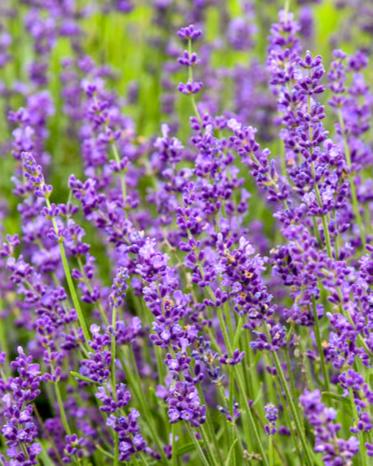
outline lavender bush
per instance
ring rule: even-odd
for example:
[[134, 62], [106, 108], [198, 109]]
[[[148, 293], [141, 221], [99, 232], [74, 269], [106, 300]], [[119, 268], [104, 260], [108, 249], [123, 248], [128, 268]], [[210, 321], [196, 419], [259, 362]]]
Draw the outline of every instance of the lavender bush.
[[2, 0], [0, 7], [0, 113], [1, 191], [0, 208], [0, 464], [5, 466], [60, 465], [161, 465], [368, 466], [373, 456], [372, 420], [373, 284], [373, 138], [371, 130], [373, 95], [369, 87], [373, 72], [369, 64], [373, 30], [373, 7], [365, 0], [286, 1], [162, 0]]

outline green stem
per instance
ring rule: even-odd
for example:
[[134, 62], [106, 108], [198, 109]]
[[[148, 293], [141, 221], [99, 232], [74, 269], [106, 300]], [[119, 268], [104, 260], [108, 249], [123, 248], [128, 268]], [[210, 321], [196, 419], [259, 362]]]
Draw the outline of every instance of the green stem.
[[[250, 404], [250, 400], [248, 398], [245, 393], [245, 386], [243, 380], [241, 371], [239, 366], [234, 366], [238, 385], [242, 395], [246, 402], [247, 409], [246, 411], [251, 429], [254, 436], [259, 447], [263, 462], [267, 466], [269, 466], [269, 462], [262, 443], [256, 424], [252, 411]], [[249, 439], [246, 441], [249, 442]]]
[[[1, 351], [5, 353], [5, 361], [3, 367], [5, 373], [7, 373], [9, 369], [9, 365], [8, 360], [9, 355], [7, 341], [6, 332], [7, 325], [6, 318], [7, 317], [4, 316], [0, 317], [0, 351]], [[2, 299], [0, 297], [0, 310], [3, 310], [5, 307]]]
[[353, 212], [358, 224], [360, 232], [363, 248], [365, 248], [366, 244], [366, 235], [365, 228], [360, 212], [355, 183], [351, 172], [352, 164], [350, 148], [347, 140], [345, 124], [341, 110], [339, 109], [338, 113], [338, 117], [343, 140], [344, 149], [345, 153], [347, 166], [349, 171], [348, 176], [350, 186], [352, 203]]
[[127, 381], [133, 392], [138, 402], [145, 421], [150, 433], [158, 448], [163, 460], [167, 462], [167, 459], [163, 450], [163, 445], [161, 440], [158, 435], [157, 430], [153, 424], [154, 418], [148, 408], [141, 385], [139, 376], [137, 371], [137, 367], [130, 367], [126, 364], [125, 360], [126, 358], [128, 362], [131, 358], [131, 355], [129, 353], [130, 348], [121, 348], [122, 350], [123, 357], [119, 354], [118, 356], [125, 374]]
[[[62, 239], [59, 238], [58, 226], [54, 217], [51, 217], [53, 228], [58, 239], [60, 254], [65, 275], [69, 290], [78, 318], [84, 337], [87, 343], [91, 339], [90, 334], [77, 294], [74, 283], [72, 277], [65, 250]], [[50, 202], [48, 198], [46, 198], [46, 204], [49, 210], [51, 210], [51, 206]]]
[[281, 173], [283, 177], [287, 180], [288, 179], [287, 166], [286, 161], [285, 146], [283, 142], [281, 140], [280, 155], [280, 161]]
[[97, 450], [101, 452], [104, 456], [106, 456], [111, 459], [113, 460], [114, 458], [114, 456], [110, 453], [104, 449], [98, 444], [95, 445], [95, 446]]
[[[328, 255], [331, 259], [332, 257], [332, 248], [330, 235], [328, 222], [326, 214], [321, 214], [321, 218], [323, 226], [323, 228], [327, 250]], [[314, 180], [315, 186], [315, 193], [318, 205], [321, 209], [323, 204], [320, 192], [318, 185], [316, 181], [316, 175], [314, 165], [314, 163], [311, 163], [311, 170], [312, 176]]]
[[[202, 424], [201, 429], [202, 433], [205, 437], [205, 442], [209, 442], [207, 444], [208, 450], [211, 456], [214, 463], [215, 463], [215, 456], [210, 446], [210, 441], [214, 446], [216, 453], [217, 451], [218, 462], [218, 466], [223, 463], [223, 459], [220, 450], [216, 435], [212, 428], [211, 416], [209, 412], [207, 412], [206, 417], [206, 422], [203, 426]], [[202, 388], [200, 388], [199, 391], [202, 403], [206, 405], [207, 404], [204, 395]]]
[[279, 359], [277, 354], [274, 350], [272, 353], [277, 371], [286, 394], [292, 415], [294, 419], [299, 437], [301, 441], [307, 461], [307, 463], [311, 466], [314, 464], [313, 458], [313, 454], [309, 450], [309, 446], [306, 440], [301, 422], [299, 417], [298, 412], [288, 385]]
[[[330, 235], [328, 222], [326, 214], [321, 214], [321, 216], [326, 244], [328, 256], [332, 258], [332, 251]], [[319, 189], [318, 184], [316, 180], [316, 174], [314, 164], [314, 162], [311, 162], [311, 172], [314, 183], [316, 197], [319, 208], [322, 209], [323, 204]], [[311, 98], [310, 94], [307, 98], [307, 103], [308, 113], [310, 116], [312, 112], [311, 105]], [[313, 140], [313, 134], [312, 125], [309, 128], [309, 136], [310, 140]], [[313, 154], [313, 148], [311, 148], [311, 154]]]
[[58, 383], [59, 382], [55, 382], [54, 384], [56, 396], [60, 414], [62, 424], [63, 424], [65, 431], [68, 435], [71, 435], [71, 431], [67, 418], [60, 390]]
[[221, 307], [218, 307], [217, 311], [220, 327], [221, 332], [222, 330], [224, 342], [229, 355], [231, 355], [233, 351], [228, 333], [226, 324], [224, 318], [223, 311]]
[[[300, 464], [300, 466], [304, 466], [304, 456], [301, 451], [301, 448], [299, 444], [299, 438], [295, 435], [291, 435], [299, 460]], [[293, 431], [292, 426], [292, 422], [289, 411], [288, 409], [284, 409], [283, 412], [283, 416], [285, 419], [285, 424], [290, 427]], [[283, 405], [286, 406], [286, 398], [281, 388], [281, 385], [277, 379], [274, 383], [279, 386], [278, 387], [278, 392], [280, 396], [283, 401]], [[292, 384], [292, 387], [294, 387], [293, 393], [296, 395], [295, 387]], [[289, 365], [288, 363], [289, 367], [292, 367]]]
[[297, 394], [296, 389], [295, 383], [293, 370], [291, 358], [290, 353], [290, 349], [291, 348], [287, 347], [285, 353], [285, 358], [287, 366], [288, 374], [289, 374], [290, 388], [293, 394]]
[[325, 390], [329, 392], [330, 390], [330, 385], [328, 371], [326, 365], [322, 343], [321, 336], [319, 321], [318, 317], [317, 312], [316, 302], [314, 298], [312, 298], [312, 305], [314, 321], [314, 329], [318, 351], [320, 358], [320, 362], [324, 379]]
[[268, 444], [268, 450], [269, 462], [269, 466], [273, 466], [274, 462], [274, 455], [273, 444], [273, 440], [272, 435], [269, 435]]
[[74, 371], [70, 371], [70, 374], [74, 377], [79, 379], [85, 382], [93, 384], [98, 384], [98, 382], [97, 382], [92, 379], [82, 375], [82, 374], [79, 373]]
[[199, 442], [196, 438], [194, 433], [188, 423], [189, 422], [185, 422], [186, 427], [190, 436], [192, 440], [195, 445], [198, 452], [201, 460], [204, 466], [210, 466], [210, 465], [205, 455]]
[[[268, 460], [259, 434], [249, 401], [246, 395], [245, 384], [242, 375], [241, 369], [238, 365], [234, 365], [234, 370], [239, 388], [243, 399], [245, 400], [247, 407], [247, 414], [250, 425], [262, 456], [263, 461], [266, 466], [269, 466]], [[223, 334], [224, 342], [228, 351], [231, 356], [232, 353], [232, 349], [226, 325], [224, 319], [222, 307], [218, 307], [217, 311], [221, 330]], [[248, 437], [247, 442], [249, 443], [250, 439]]]
[[[90, 281], [84, 269], [84, 267], [82, 261], [78, 255], [77, 261], [79, 266], [79, 269], [82, 275], [84, 282], [88, 289], [92, 294], [93, 290], [93, 289]], [[101, 316], [106, 326], [109, 325], [109, 322], [102, 304], [100, 300], [97, 303], [98, 308]]]
[[[365, 449], [365, 444], [364, 435], [363, 431], [358, 434], [360, 445], [360, 450], [359, 452], [362, 466], [367, 466], [367, 457]], [[349, 395], [352, 408], [352, 409], [357, 422], [359, 418], [359, 417], [354, 398], [352, 390], [350, 388], [349, 393]]]
[[[117, 316], [117, 310], [116, 306], [113, 306], [112, 315], [112, 325], [111, 348], [111, 379], [112, 389], [114, 401], [117, 401], [116, 380], [116, 340], [115, 336]], [[118, 433], [114, 430], [114, 455], [113, 466], [119, 466], [119, 440]]]
[[219, 463], [216, 461], [215, 456], [210, 444], [209, 436], [204, 425], [200, 425], [202, 426], [200, 427], [203, 440], [210, 457], [214, 466], [219, 466]]
[[[194, 112], [196, 116], [200, 123], [202, 120], [202, 119], [196, 103], [194, 94], [191, 94], [191, 99]], [[188, 80], [192, 82], [193, 80], [193, 71], [192, 66], [189, 66], [188, 69]], [[192, 42], [190, 38], [188, 41], [188, 52], [190, 56], [192, 53]]]
[[178, 464], [177, 455], [176, 442], [177, 444], [176, 433], [176, 423], [173, 423], [171, 426], [172, 445], [172, 466], [177, 466]]
[[[123, 176], [120, 176], [120, 180], [121, 186], [122, 195], [124, 203], [126, 202], [127, 192], [125, 177], [124, 173]], [[115, 143], [112, 143], [111, 147], [112, 147], [114, 158], [116, 162], [118, 165], [118, 167], [120, 163], [120, 159], [117, 147]]]

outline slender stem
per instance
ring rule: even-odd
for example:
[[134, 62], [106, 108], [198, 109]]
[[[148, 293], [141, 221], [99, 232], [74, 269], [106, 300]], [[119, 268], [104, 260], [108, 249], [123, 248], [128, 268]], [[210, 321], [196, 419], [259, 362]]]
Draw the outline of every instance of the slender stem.
[[290, 349], [291, 348], [287, 347], [285, 353], [285, 357], [287, 366], [288, 374], [289, 374], [290, 388], [293, 394], [295, 394], [297, 393], [296, 389], [294, 376], [293, 371], [292, 363], [290, 353]]
[[286, 157], [285, 144], [283, 143], [281, 143], [280, 152], [280, 161], [281, 173], [283, 177], [287, 180], [288, 178], [287, 168]]
[[139, 454], [141, 461], [143, 465], [148, 466], [149, 464], [148, 458], [141, 452]]
[[145, 400], [142, 388], [140, 383], [140, 379], [136, 367], [131, 368], [127, 364], [124, 358], [128, 360], [130, 359], [130, 356], [126, 350], [130, 349], [121, 347], [121, 351], [122, 355], [118, 353], [118, 357], [120, 361], [129, 385], [133, 391], [134, 394], [139, 404], [147, 426], [153, 439], [155, 442], [164, 461], [168, 461], [163, 450], [163, 445], [161, 440], [158, 435], [157, 430], [153, 424], [154, 418], [151, 412], [149, 412], [148, 405]]
[[70, 374], [74, 377], [79, 379], [85, 382], [87, 382], [93, 384], [98, 384], [98, 382], [97, 382], [92, 379], [82, 375], [82, 374], [79, 373], [74, 371], [70, 371]]
[[[124, 203], [123, 207], [125, 208], [126, 199], [127, 195], [125, 176], [121, 176], [120, 179], [122, 195], [123, 201]], [[115, 141], [111, 141], [111, 146], [114, 157], [115, 160], [118, 165], [118, 169], [119, 169], [120, 163], [120, 158], [118, 150]], [[95, 103], [97, 104], [97, 101], [95, 97], [93, 97]], [[108, 128], [107, 124], [105, 124], [105, 127]]]
[[[241, 392], [242, 397], [245, 399], [247, 407], [247, 413], [250, 425], [257, 443], [258, 444], [263, 461], [266, 466], [269, 466], [268, 460], [259, 434], [249, 401], [246, 395], [245, 384], [242, 375], [241, 369], [238, 365], [234, 365], [234, 370], [239, 388]], [[232, 354], [232, 349], [226, 325], [224, 320], [223, 311], [220, 306], [217, 311], [221, 329], [223, 334], [225, 344], [229, 353]], [[249, 439], [246, 440], [249, 441]]]
[[[50, 443], [54, 453], [56, 456], [58, 464], [63, 466], [62, 460], [60, 456], [59, 452], [55, 444], [55, 442], [48, 429], [45, 427], [44, 422], [41, 416], [35, 403], [35, 402], [31, 405], [33, 406], [33, 410], [39, 424], [40, 429], [45, 437], [46, 438], [48, 439]], [[43, 450], [45, 455], [49, 456], [47, 451], [45, 447], [45, 445], [43, 445]]]
[[307, 461], [307, 463], [311, 466], [314, 464], [313, 458], [313, 454], [309, 450], [309, 446], [306, 440], [301, 422], [299, 417], [298, 412], [288, 385], [279, 359], [277, 354], [274, 350], [272, 353], [277, 371], [286, 394], [294, 420], [296, 425], [297, 431], [301, 441]]
[[200, 425], [202, 426], [200, 427], [203, 440], [204, 440], [204, 445], [205, 445], [213, 464], [216, 466], [219, 466], [219, 463], [216, 461], [214, 453], [212, 450], [210, 443], [209, 437], [207, 433], [206, 429], [204, 425]]
[[[111, 347], [111, 379], [112, 389], [114, 401], [117, 401], [116, 380], [116, 338], [115, 334], [116, 330], [117, 310], [116, 306], [113, 306], [112, 315], [112, 324]], [[118, 432], [114, 431], [114, 455], [113, 466], [119, 466], [119, 439]]]
[[171, 434], [172, 454], [172, 466], [176, 466], [178, 465], [177, 454], [176, 445], [177, 441], [176, 434], [176, 423], [173, 423], [171, 426]]
[[347, 166], [349, 171], [348, 174], [349, 181], [351, 193], [352, 204], [353, 212], [358, 224], [360, 232], [363, 248], [365, 248], [366, 244], [366, 235], [364, 223], [361, 216], [359, 208], [359, 204], [357, 196], [356, 188], [355, 184], [351, 170], [352, 166], [351, 154], [349, 145], [347, 140], [345, 124], [341, 110], [339, 109], [338, 113], [338, 117], [343, 140], [344, 149], [345, 153]]
[[[5, 362], [3, 366], [4, 371], [5, 373], [9, 371], [8, 357], [9, 357], [6, 333], [7, 326], [6, 317], [4, 316], [0, 316], [0, 351], [4, 352], [5, 354]], [[0, 311], [4, 309], [5, 307], [2, 299], [0, 297]]]
[[116, 319], [117, 311], [116, 306], [114, 306], [112, 312], [112, 325], [111, 346], [111, 380], [114, 400], [116, 401], [117, 397], [116, 388], [116, 341], [115, 335], [116, 327]]
[[98, 444], [97, 445], [96, 443], [95, 448], [99, 451], [104, 455], [113, 460], [114, 458], [114, 456], [110, 453], [104, 449]]
[[[213, 452], [210, 448], [210, 441], [214, 446], [216, 453], [217, 451], [217, 456], [218, 466], [223, 462], [223, 460], [215, 432], [213, 432], [211, 420], [210, 421], [211, 417], [207, 411], [206, 416], [206, 422], [203, 426], [202, 424], [201, 429], [202, 433], [205, 437], [205, 442], [208, 442], [207, 446], [214, 463], [215, 461], [215, 456]], [[202, 402], [206, 405], [207, 404], [204, 396], [202, 388], [199, 391]]]
[[[360, 432], [358, 436], [359, 438], [360, 446], [360, 450], [359, 452], [362, 466], [367, 466], [367, 457], [365, 449], [365, 445], [364, 434], [363, 432]], [[349, 394], [351, 405], [351, 406], [357, 422], [359, 418], [359, 414], [357, 410], [353, 394], [353, 392], [350, 388], [349, 393]]]
[[[332, 257], [332, 248], [330, 235], [328, 222], [326, 214], [321, 214], [321, 218], [323, 226], [323, 228], [327, 250], [328, 255], [331, 259]], [[312, 176], [314, 180], [315, 185], [315, 193], [318, 205], [319, 205], [320, 209], [321, 209], [323, 204], [320, 192], [318, 185], [316, 181], [316, 175], [315, 170], [314, 163], [311, 163], [311, 170]]]
[[201, 460], [204, 466], [210, 466], [210, 465], [205, 455], [199, 442], [195, 436], [195, 435], [188, 423], [189, 422], [185, 422], [186, 427], [191, 438], [196, 447], [199, 454]]
[[[62, 239], [59, 238], [58, 226], [54, 217], [51, 217], [53, 228], [58, 239], [58, 241], [61, 259], [66, 279], [70, 293], [78, 318], [84, 337], [87, 343], [90, 339], [90, 335], [83, 311], [82, 311], [75, 287], [72, 277], [65, 250]], [[51, 206], [50, 202], [48, 198], [46, 198], [46, 204], [49, 210], [51, 210]]]
[[[200, 113], [196, 104], [194, 93], [190, 95], [194, 112], [200, 123], [202, 120]], [[192, 66], [188, 66], [188, 79], [191, 83], [193, 80], [193, 70]], [[192, 42], [190, 38], [188, 41], [188, 52], [190, 56], [192, 53]]]
[[58, 382], [55, 382], [54, 384], [56, 396], [60, 414], [61, 420], [64, 427], [65, 431], [68, 435], [71, 435], [71, 431], [67, 418], [60, 390]]
[[[123, 173], [123, 176], [120, 176], [120, 180], [121, 186], [122, 195], [124, 203], [126, 202], [127, 192], [126, 185], [125, 176]], [[120, 159], [117, 147], [115, 143], [113, 142], [111, 146], [113, 151], [113, 153], [115, 160], [119, 167], [120, 162]]]
[[[291, 437], [293, 441], [299, 460], [300, 464], [300, 466], [304, 466], [304, 456], [301, 451], [301, 449], [299, 443], [299, 439], [296, 435], [292, 435]], [[292, 422], [290, 414], [288, 409], [284, 409], [283, 411], [283, 415], [288, 426], [291, 428], [292, 424]], [[278, 392], [283, 401], [284, 406], [286, 406], [286, 399], [282, 389], [281, 388], [281, 382], [280, 384], [278, 380], [276, 377], [275, 384], [276, 385], [278, 385]], [[296, 396], [296, 391], [291, 378], [290, 379], [290, 380], [294, 396]], [[290, 366], [291, 367], [288, 362], [288, 365], [290, 369]], [[290, 374], [292, 372], [289, 368]], [[279, 449], [278, 452], [279, 454]]]
[[274, 456], [273, 443], [273, 439], [272, 435], [269, 435], [268, 444], [268, 446], [269, 466], [273, 466], [274, 462]]
[[[328, 256], [331, 258], [332, 256], [332, 251], [331, 240], [330, 236], [329, 227], [327, 219], [328, 218], [324, 215], [321, 216], [323, 226], [323, 230], [325, 235], [325, 239]], [[316, 192], [319, 193], [319, 190], [316, 184]], [[321, 199], [320, 194], [318, 196], [319, 199]]]
[[223, 314], [223, 311], [221, 307], [218, 307], [217, 311], [219, 320], [220, 328], [223, 334], [224, 342], [226, 346], [226, 348], [230, 356], [232, 354], [233, 350], [227, 329]]
[[[81, 259], [78, 255], [77, 260], [79, 267], [79, 269], [82, 275], [85, 284], [90, 292], [93, 293], [93, 289], [89, 278], [88, 278]], [[101, 316], [105, 325], [109, 325], [109, 322], [102, 304], [100, 300], [98, 300], [97, 303], [98, 308]]]
[[[328, 222], [327, 215], [322, 213], [321, 216], [326, 244], [328, 256], [332, 258], [332, 251], [330, 235]], [[316, 178], [316, 174], [315, 169], [314, 162], [311, 162], [311, 172], [314, 183], [315, 193], [318, 205], [321, 210], [323, 205], [323, 204], [320, 192]], [[312, 111], [311, 104], [311, 96], [308, 94], [307, 101], [308, 114], [311, 115]], [[313, 131], [312, 126], [309, 126], [309, 136], [310, 140], [313, 140]], [[311, 147], [310, 151], [313, 155], [313, 148]]]
[[322, 343], [321, 336], [319, 321], [318, 317], [317, 312], [316, 302], [314, 298], [312, 298], [312, 305], [314, 321], [314, 329], [318, 351], [320, 358], [320, 362], [323, 374], [324, 380], [325, 390], [329, 392], [330, 390], [330, 385], [328, 371], [326, 365]]
[[269, 462], [259, 434], [250, 404], [250, 401], [245, 394], [245, 386], [243, 380], [241, 371], [239, 366], [235, 366], [235, 371], [238, 384], [240, 390], [243, 398], [245, 399], [247, 408], [246, 412], [248, 417], [249, 423], [259, 447], [263, 462], [267, 466], [269, 466]]
[[314, 230], [315, 236], [318, 244], [322, 244], [321, 241], [320, 235], [317, 223], [316, 217], [312, 217], [312, 219]]

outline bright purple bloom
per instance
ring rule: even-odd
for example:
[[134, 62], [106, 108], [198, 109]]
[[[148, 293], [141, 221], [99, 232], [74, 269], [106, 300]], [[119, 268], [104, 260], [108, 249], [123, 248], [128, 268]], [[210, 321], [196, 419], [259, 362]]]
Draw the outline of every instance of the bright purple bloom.
[[202, 35], [202, 31], [194, 26], [193, 24], [189, 24], [191, 25], [179, 29], [177, 33], [180, 38], [186, 40], [195, 40], [201, 37]]
[[321, 401], [321, 396], [320, 391], [316, 390], [312, 392], [306, 391], [300, 398], [301, 403], [306, 417], [314, 430], [315, 436], [315, 451], [321, 453], [323, 460], [327, 466], [335, 466], [343, 464], [348, 464], [357, 453], [359, 449], [359, 442], [355, 437], [351, 437], [347, 440], [336, 437], [341, 427], [335, 420], [336, 416], [336, 411], [331, 408], [327, 408]]
[[200, 92], [203, 87], [203, 82], [189, 81], [186, 83], [179, 83], [178, 87], [178, 91], [185, 95], [196, 94]]

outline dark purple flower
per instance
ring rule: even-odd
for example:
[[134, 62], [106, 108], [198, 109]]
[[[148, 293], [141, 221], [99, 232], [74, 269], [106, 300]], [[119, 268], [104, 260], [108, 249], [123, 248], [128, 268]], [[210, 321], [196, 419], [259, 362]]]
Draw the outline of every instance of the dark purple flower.
[[194, 26], [193, 24], [188, 25], [190, 26], [183, 27], [179, 29], [177, 33], [180, 38], [186, 40], [195, 40], [201, 37], [202, 35], [202, 31]]
[[203, 83], [199, 81], [189, 81], [186, 83], [179, 83], [178, 87], [178, 91], [185, 95], [196, 94], [200, 92], [203, 87]]

